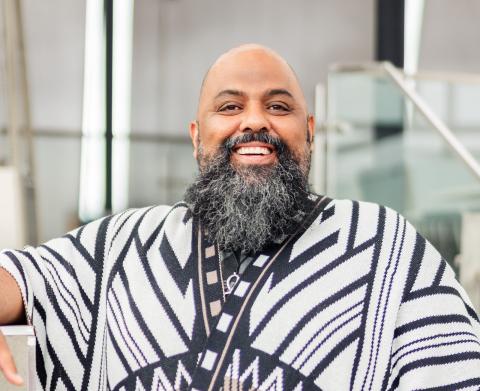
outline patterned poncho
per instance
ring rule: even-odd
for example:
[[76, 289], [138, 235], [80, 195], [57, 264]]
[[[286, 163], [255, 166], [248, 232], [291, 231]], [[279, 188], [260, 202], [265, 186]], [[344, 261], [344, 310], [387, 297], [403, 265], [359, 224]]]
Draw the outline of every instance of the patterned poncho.
[[52, 390], [335, 390], [478, 390], [480, 385], [480, 328], [478, 318], [463, 290], [456, 281], [453, 272], [436, 250], [417, 233], [413, 227], [394, 211], [374, 204], [318, 198], [309, 215], [295, 234], [257, 254], [230, 295], [225, 298], [218, 251], [185, 203], [129, 211], [94, 222], [36, 248], [2, 252], [0, 264], [14, 276], [22, 290], [28, 317], [36, 330], [38, 388]]

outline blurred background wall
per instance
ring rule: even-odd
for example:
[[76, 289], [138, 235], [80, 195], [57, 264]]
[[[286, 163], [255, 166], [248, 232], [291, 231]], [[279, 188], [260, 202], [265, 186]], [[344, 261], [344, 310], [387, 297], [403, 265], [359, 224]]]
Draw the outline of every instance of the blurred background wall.
[[[256, 42], [272, 47], [285, 57], [295, 69], [304, 88], [310, 108], [314, 110], [315, 84], [326, 82], [329, 65], [335, 63], [375, 61], [375, 48], [379, 33], [376, 22], [379, 1], [370, 0], [299, 0], [294, 3], [288, 0], [246, 0], [239, 2], [212, 0], [137, 0], [133, 9], [133, 36], [131, 66], [131, 133], [128, 164], [125, 174], [128, 178], [128, 208], [160, 203], [170, 204], [181, 199], [184, 189], [196, 173], [188, 137], [188, 122], [194, 117], [200, 83], [207, 68], [221, 52], [241, 43]], [[84, 99], [85, 45], [87, 18], [87, 1], [23, 0], [21, 4], [34, 145], [39, 224], [39, 242], [59, 235], [81, 223], [78, 216], [82, 127], [85, 104]], [[480, 6], [477, 0], [425, 0], [419, 56], [419, 69], [478, 72], [480, 68], [480, 53], [478, 49]], [[5, 69], [2, 69], [1, 87], [0, 127], [5, 128], [7, 121], [5, 83]], [[8, 154], [8, 141], [4, 130], [0, 138], [0, 160]], [[351, 100], [350, 108], [358, 107], [359, 101]]]
[[419, 59], [419, 68], [430, 70], [443, 70], [480, 73], [480, 51], [476, 48], [480, 34], [480, 25], [476, 22], [480, 15], [480, 2], [473, 0], [459, 0], [454, 3], [448, 0], [426, 0], [423, 22], [420, 54]]

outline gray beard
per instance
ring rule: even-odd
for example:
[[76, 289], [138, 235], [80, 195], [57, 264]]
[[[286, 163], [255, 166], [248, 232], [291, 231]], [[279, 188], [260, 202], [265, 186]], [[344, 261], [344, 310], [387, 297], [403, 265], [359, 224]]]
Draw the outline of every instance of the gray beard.
[[[201, 156], [201, 172], [192, 185], [186, 191], [185, 200], [190, 206], [194, 215], [199, 217], [202, 224], [207, 230], [209, 238], [224, 251], [241, 251], [246, 254], [252, 254], [294, 232], [305, 215], [312, 208], [312, 203], [309, 199], [309, 194], [307, 177], [308, 167], [303, 169], [294, 159], [279, 140], [261, 132], [260, 134], [247, 134], [233, 140], [228, 140], [215, 157], [209, 158]], [[232, 166], [230, 158], [233, 148], [238, 143], [244, 143], [250, 141], [268, 142], [276, 147], [278, 162], [272, 166]], [[309, 157], [305, 164], [309, 165]]]

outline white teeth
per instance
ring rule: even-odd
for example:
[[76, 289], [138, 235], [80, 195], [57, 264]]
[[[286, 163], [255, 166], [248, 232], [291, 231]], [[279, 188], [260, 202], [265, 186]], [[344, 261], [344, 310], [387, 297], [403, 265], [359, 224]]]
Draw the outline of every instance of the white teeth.
[[271, 152], [268, 148], [264, 147], [241, 147], [235, 151], [238, 152], [236, 153], [243, 155], [266, 155], [271, 154]]

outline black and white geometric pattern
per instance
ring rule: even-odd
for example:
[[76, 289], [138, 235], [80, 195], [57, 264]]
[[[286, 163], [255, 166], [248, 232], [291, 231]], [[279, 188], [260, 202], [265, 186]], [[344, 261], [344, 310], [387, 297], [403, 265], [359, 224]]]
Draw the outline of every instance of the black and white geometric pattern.
[[302, 227], [296, 234], [256, 255], [231, 294], [225, 298], [218, 250], [184, 203], [133, 210], [94, 222], [40, 247], [0, 253], [0, 264], [16, 278], [22, 290], [29, 318], [36, 330], [38, 388], [52, 390], [328, 390], [411, 390], [415, 389], [476, 390], [480, 387], [480, 325], [465, 293], [455, 280], [453, 272], [433, 247], [394, 211], [374, 204], [319, 198]]

